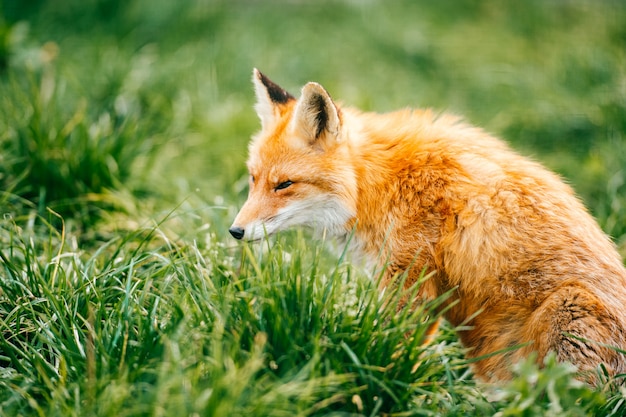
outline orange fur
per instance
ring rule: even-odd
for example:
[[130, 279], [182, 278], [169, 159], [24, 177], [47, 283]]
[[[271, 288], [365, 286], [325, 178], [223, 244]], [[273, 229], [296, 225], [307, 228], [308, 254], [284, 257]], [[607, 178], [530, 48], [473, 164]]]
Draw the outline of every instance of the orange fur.
[[397, 273], [408, 272], [407, 286], [415, 282], [424, 268], [435, 273], [421, 288], [421, 297], [433, 298], [454, 288], [453, 300], [458, 302], [445, 313], [452, 325], [469, 324], [459, 335], [470, 357], [476, 358], [502, 350], [509, 350], [474, 363], [475, 374], [490, 381], [509, 378], [509, 365], [536, 351], [540, 362], [549, 351], [555, 351], [560, 360], [573, 362], [582, 371], [590, 371], [603, 362], [612, 374], [626, 372], [626, 356], [594, 342], [626, 350], [626, 271], [616, 249], [565, 182], [542, 166], [510, 150], [505, 143], [449, 115], [436, 115], [429, 110], [405, 110], [382, 115], [337, 106], [321, 86], [309, 82], [298, 101], [255, 70], [254, 79], [263, 129], [251, 142], [248, 169], [253, 177], [249, 197], [231, 227], [234, 237], [254, 240], [288, 227], [304, 225], [342, 237], [354, 230], [353, 249], [381, 263], [388, 260], [383, 285], [392, 285]]

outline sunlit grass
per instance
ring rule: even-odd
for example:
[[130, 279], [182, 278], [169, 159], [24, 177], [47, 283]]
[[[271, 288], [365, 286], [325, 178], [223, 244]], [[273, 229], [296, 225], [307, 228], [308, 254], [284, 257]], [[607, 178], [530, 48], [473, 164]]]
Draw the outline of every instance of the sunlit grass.
[[[48, 235], [33, 235], [35, 225], [25, 229], [6, 221], [2, 229], [6, 250], [2, 254], [3, 277], [2, 284], [0, 358], [4, 370], [0, 397], [4, 415], [35, 412], [44, 415], [77, 415], [102, 409], [102, 415], [149, 414], [162, 407], [171, 415], [199, 412], [215, 415], [296, 415], [333, 410], [403, 410], [407, 403], [418, 401], [433, 409], [446, 393], [443, 374], [461, 372], [460, 348], [455, 345], [422, 346], [424, 334], [433, 318], [426, 305], [413, 311], [395, 312], [397, 293], [381, 298], [371, 281], [352, 273], [349, 265], [338, 264], [326, 277], [316, 267], [319, 254], [307, 251], [301, 238], [288, 256], [280, 243], [260, 253], [245, 248], [245, 259], [237, 261], [217, 242], [201, 245], [170, 241], [158, 228], [142, 230], [109, 242], [93, 253], [87, 254], [60, 232], [48, 227]], [[446, 352], [457, 360], [456, 367], [438, 357]]]

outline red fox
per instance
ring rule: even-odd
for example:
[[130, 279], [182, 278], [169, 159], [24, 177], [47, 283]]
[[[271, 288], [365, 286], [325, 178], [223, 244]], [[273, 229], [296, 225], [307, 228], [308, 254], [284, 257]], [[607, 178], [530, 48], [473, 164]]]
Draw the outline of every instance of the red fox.
[[503, 142], [451, 115], [434, 113], [430, 110], [403, 110], [387, 114], [366, 113], [336, 104], [320, 84], [308, 82], [297, 99], [255, 69], [253, 78], [257, 99], [256, 109], [263, 127], [249, 144], [249, 196], [229, 230], [234, 238], [252, 241], [293, 226], [307, 226], [330, 235], [345, 237], [353, 233], [352, 248], [371, 259], [380, 259], [380, 267], [385, 269], [381, 286], [393, 285], [398, 274], [407, 273], [406, 286], [414, 284], [424, 269], [433, 275], [421, 285], [418, 296], [426, 300], [453, 290], [445, 317], [453, 326], [468, 325], [458, 334], [470, 357], [479, 359], [473, 366], [476, 376], [491, 382], [511, 378], [510, 365], [536, 351], [539, 364], [550, 351], [555, 352], [559, 360], [572, 362], [593, 384], [596, 366], [603, 363], [611, 375], [626, 373], [626, 269], [613, 243], [603, 232], [567, 184], [539, 164], [515, 153]]

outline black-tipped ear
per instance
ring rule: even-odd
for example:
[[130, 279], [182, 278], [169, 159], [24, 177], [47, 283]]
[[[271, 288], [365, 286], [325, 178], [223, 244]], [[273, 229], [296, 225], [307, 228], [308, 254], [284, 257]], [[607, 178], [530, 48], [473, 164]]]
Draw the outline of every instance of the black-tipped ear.
[[253, 82], [255, 86], [255, 90], [257, 99], [256, 110], [261, 120], [263, 127], [270, 125], [276, 120], [278, 111], [277, 106], [285, 104], [291, 100], [296, 100], [292, 95], [273, 82], [258, 70], [256, 67], [253, 71]]
[[255, 75], [258, 79], [264, 86], [270, 99], [273, 103], [280, 104], [284, 104], [291, 100], [295, 99], [291, 94], [282, 88], [272, 81], [266, 76], [257, 69], [255, 69]]
[[327, 134], [335, 138], [339, 133], [341, 122], [338, 109], [325, 89], [319, 84], [311, 82], [303, 87], [301, 96], [297, 103], [293, 122], [296, 129], [300, 130], [309, 141], [309, 143], [313, 143], [319, 139], [322, 135]]

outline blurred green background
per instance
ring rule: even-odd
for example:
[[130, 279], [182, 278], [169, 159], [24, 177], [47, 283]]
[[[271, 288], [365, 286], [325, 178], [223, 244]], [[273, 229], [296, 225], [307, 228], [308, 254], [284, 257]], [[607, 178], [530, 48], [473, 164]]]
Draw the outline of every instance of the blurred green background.
[[[322, 83], [337, 100], [366, 110], [389, 111], [404, 107], [431, 107], [465, 116], [469, 121], [505, 138], [512, 146], [550, 166], [570, 181], [605, 228], [624, 246], [626, 230], [626, 4], [622, 1], [523, 1], [365, 1], [117, 0], [2, 0], [0, 24], [0, 140], [2, 148], [0, 186], [42, 207], [49, 206], [67, 216], [120, 209], [141, 202], [158, 211], [184, 200], [195, 209], [214, 205], [228, 208], [205, 215], [225, 224], [245, 197], [244, 163], [248, 138], [259, 126], [252, 107], [251, 69], [257, 67], [294, 94], [310, 79]], [[128, 194], [114, 199], [111, 190]]]

